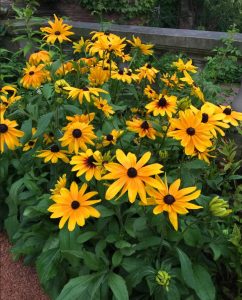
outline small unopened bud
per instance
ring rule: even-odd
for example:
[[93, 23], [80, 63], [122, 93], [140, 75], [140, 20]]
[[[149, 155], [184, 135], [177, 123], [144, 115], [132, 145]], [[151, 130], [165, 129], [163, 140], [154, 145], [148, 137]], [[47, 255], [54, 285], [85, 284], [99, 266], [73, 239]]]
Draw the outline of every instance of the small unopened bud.
[[159, 157], [162, 159], [167, 159], [169, 155], [168, 156], [168, 151], [166, 150], [164, 151], [159, 151]]
[[169, 285], [171, 277], [166, 271], [160, 270], [157, 274], [155, 280], [156, 278], [156, 282], [160, 285], [165, 287], [164, 288], [168, 291], [169, 289]]
[[191, 104], [191, 99], [188, 97], [184, 97], [186, 98], [182, 98], [179, 102], [178, 100], [178, 109], [181, 110], [185, 110], [189, 108]]
[[232, 211], [233, 210], [229, 209], [229, 205], [227, 201], [216, 196], [210, 201], [209, 205], [209, 209], [213, 216], [220, 217], [225, 217], [229, 215]]

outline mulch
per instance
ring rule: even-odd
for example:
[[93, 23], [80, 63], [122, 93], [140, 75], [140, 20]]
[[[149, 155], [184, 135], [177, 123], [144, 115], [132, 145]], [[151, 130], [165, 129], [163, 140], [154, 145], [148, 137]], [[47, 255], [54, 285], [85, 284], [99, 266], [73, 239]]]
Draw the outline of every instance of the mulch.
[[28, 266], [24, 266], [22, 261], [13, 262], [10, 251], [11, 245], [8, 240], [5, 234], [0, 233], [0, 300], [50, 300], [44, 293], [39, 283], [38, 278], [36, 272], [33, 267]]

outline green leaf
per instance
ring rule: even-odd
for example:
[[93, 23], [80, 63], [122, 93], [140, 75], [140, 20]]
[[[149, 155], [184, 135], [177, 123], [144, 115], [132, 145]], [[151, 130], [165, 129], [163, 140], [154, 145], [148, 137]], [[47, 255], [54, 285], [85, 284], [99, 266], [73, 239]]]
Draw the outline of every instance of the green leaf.
[[89, 232], [82, 233], [77, 239], [77, 242], [81, 244], [84, 243], [89, 240], [96, 235], [97, 235], [97, 233], [93, 231], [89, 231]]
[[215, 288], [210, 275], [205, 268], [204, 268], [200, 265], [194, 265], [193, 268], [195, 283], [195, 290], [198, 296], [201, 300], [214, 300], [215, 298]]
[[22, 123], [21, 130], [24, 131], [24, 136], [20, 138], [20, 142], [23, 144], [25, 144], [30, 138], [31, 140], [32, 132], [32, 121], [33, 120], [29, 119], [27, 120], [26, 120]]
[[38, 275], [40, 279], [40, 282], [43, 284], [58, 275], [58, 270], [59, 270], [58, 266], [60, 262], [60, 253], [59, 249], [55, 248], [56, 249], [51, 249], [41, 253], [36, 262], [36, 266]]
[[152, 236], [154, 237], [150, 237], [144, 238], [144, 240], [143, 241], [136, 245], [135, 249], [138, 250], [143, 250], [154, 246], [158, 246], [161, 242], [161, 239], [158, 237]]
[[127, 288], [125, 280], [119, 275], [115, 273], [111, 272], [109, 275], [108, 280], [108, 284], [114, 295], [116, 299], [117, 300], [129, 300], [129, 297]]
[[112, 259], [112, 263], [113, 267], [116, 267], [120, 265], [122, 261], [123, 256], [121, 252], [119, 251], [117, 251], [113, 254]]
[[100, 270], [103, 266], [103, 262], [96, 256], [97, 255], [93, 253], [88, 251], [83, 251], [83, 258], [85, 265], [89, 267], [90, 269], [95, 271]]
[[80, 276], [72, 279], [66, 284], [60, 294], [57, 298], [56, 300], [76, 300], [85, 299], [80, 297], [88, 296], [87, 295], [87, 291], [92, 285], [94, 280], [96, 281], [99, 276], [100, 278], [100, 273], [94, 273], [96, 274], [86, 275]]
[[42, 89], [43, 97], [44, 95], [45, 99], [49, 100], [51, 98], [53, 91], [53, 85], [49, 83], [48, 83], [44, 85]]
[[181, 250], [178, 247], [177, 250], [179, 258], [181, 265], [181, 270], [182, 276], [185, 282], [189, 287], [194, 288], [195, 286], [194, 273], [193, 275], [192, 263], [188, 256]]
[[33, 137], [33, 138], [37, 138], [38, 137], [45, 132], [45, 131], [48, 127], [50, 123], [53, 116], [53, 112], [49, 112], [49, 113], [42, 115], [39, 119], [37, 125], [37, 130], [34, 136]]

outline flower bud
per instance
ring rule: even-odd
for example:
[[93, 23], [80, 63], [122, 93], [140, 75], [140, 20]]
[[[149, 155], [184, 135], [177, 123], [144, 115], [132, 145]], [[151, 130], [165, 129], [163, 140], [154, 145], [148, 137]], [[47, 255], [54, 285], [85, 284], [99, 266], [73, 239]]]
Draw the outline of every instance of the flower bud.
[[167, 159], [169, 155], [167, 150], [163, 151], [160, 150], [159, 153], [159, 157], [162, 159]]
[[61, 79], [56, 81], [54, 86], [55, 88], [55, 92], [57, 93], [61, 93], [65, 94], [69, 93], [63, 88], [67, 87], [71, 87], [70, 86], [64, 79]]
[[169, 290], [169, 285], [171, 277], [166, 271], [162, 270], [159, 270], [157, 274], [155, 280], [156, 278], [156, 281], [159, 285], [164, 286], [167, 291]]
[[219, 196], [215, 196], [210, 202], [209, 205], [209, 209], [213, 216], [220, 217], [225, 217], [229, 215], [232, 211], [233, 210], [229, 209], [229, 205], [227, 201], [223, 199], [219, 198]]

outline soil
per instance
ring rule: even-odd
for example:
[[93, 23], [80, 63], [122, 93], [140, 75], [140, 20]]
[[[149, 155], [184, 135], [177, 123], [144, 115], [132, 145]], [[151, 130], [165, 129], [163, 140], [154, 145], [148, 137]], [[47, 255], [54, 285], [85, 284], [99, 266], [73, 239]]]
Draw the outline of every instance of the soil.
[[22, 261], [13, 262], [10, 251], [11, 245], [8, 240], [4, 233], [0, 233], [0, 300], [49, 300], [49, 297], [46, 296], [40, 286], [37, 275], [33, 267], [28, 266], [24, 266]]

